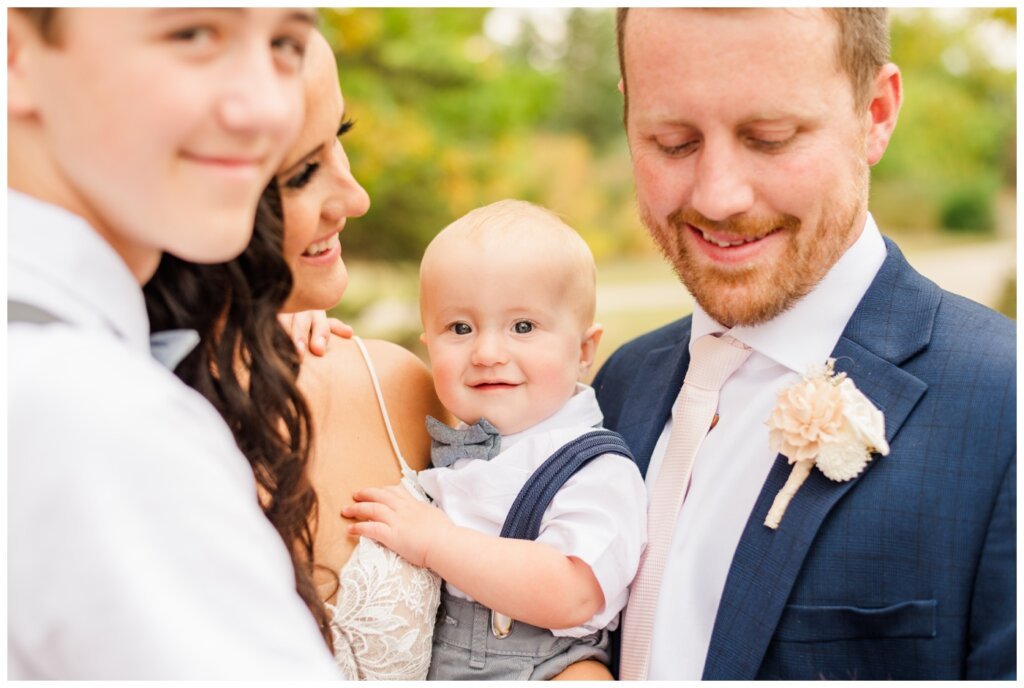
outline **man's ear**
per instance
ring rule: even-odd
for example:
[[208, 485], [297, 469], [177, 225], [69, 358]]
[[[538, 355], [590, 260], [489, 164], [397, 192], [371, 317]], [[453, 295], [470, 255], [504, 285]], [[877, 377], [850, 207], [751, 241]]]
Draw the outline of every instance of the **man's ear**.
[[867, 163], [873, 165], [880, 161], [886, 149], [895, 128], [902, 99], [902, 83], [899, 68], [894, 64], [888, 63], [880, 69], [875, 79], [871, 101], [868, 108], [868, 130], [866, 142]]
[[20, 10], [8, 8], [7, 13], [8, 22], [7, 35], [8, 56], [7, 79], [7, 99], [8, 117], [27, 117], [36, 113], [36, 104], [30, 84], [28, 64], [33, 54], [41, 45], [42, 39], [34, 25]]
[[598, 346], [603, 333], [603, 325], [596, 323], [589, 327], [584, 334], [581, 344], [578, 380], [582, 380], [586, 375], [594, 362]]

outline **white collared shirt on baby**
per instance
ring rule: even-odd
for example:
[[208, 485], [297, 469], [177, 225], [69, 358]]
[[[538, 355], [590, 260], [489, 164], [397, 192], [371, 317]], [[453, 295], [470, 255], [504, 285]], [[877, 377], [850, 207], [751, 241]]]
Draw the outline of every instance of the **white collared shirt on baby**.
[[[550, 545], [567, 556], [575, 556], [590, 566], [605, 596], [605, 605], [590, 619], [578, 627], [551, 631], [556, 636], [582, 637], [606, 627], [613, 631], [618, 625], [617, 615], [626, 604], [628, 587], [634, 577], [646, 539], [647, 495], [643, 480], [631, 459], [608, 453], [589, 462], [563, 486], [545, 512], [537, 541]], [[427, 469], [419, 474], [420, 484], [455, 524], [498, 536], [511, 506], [527, 479], [560, 447], [601, 425], [603, 417], [591, 387], [579, 384], [573, 397], [557, 413], [523, 432], [501, 437], [501, 452], [491, 460], [461, 459], [448, 468]], [[466, 594], [446, 582], [448, 593], [467, 600]]]
[[283, 542], [260, 510], [251, 468], [215, 408], [150, 357], [147, 314], [141, 289], [126, 265], [84, 220], [62, 209], [8, 189], [9, 299], [42, 308], [63, 322], [45, 325], [11, 324], [8, 329], [8, 679], [339, 678], [339, 674], [312, 617], [296, 593], [292, 563]]
[[[861, 235], [812, 291], [785, 312], [763, 325], [725, 329], [695, 304], [691, 329], [691, 344], [706, 334], [725, 332], [754, 349], [747, 360], [722, 387], [719, 407], [720, 421], [701, 445], [694, 460], [690, 485], [676, 523], [655, 615], [648, 679], [657, 680], [695, 680], [701, 677], [724, 585], [740, 536], [775, 459], [768, 442], [768, 429], [765, 423], [775, 405], [778, 391], [804, 374], [810, 364], [822, 364], [832, 352], [849, 319], [887, 256], [884, 242], [870, 214]], [[654, 449], [646, 479], [652, 490], [660, 471], [672, 423], [669, 419]]]

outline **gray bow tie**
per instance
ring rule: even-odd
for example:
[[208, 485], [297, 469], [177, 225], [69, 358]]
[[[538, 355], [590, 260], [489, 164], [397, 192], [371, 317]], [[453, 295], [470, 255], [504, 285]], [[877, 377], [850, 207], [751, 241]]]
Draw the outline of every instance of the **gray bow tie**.
[[465, 428], [452, 428], [431, 416], [427, 416], [426, 423], [427, 430], [432, 439], [431, 458], [433, 466], [440, 468], [451, 466], [457, 460], [465, 458], [489, 460], [499, 453], [501, 440], [500, 433], [490, 422], [483, 418], [476, 423]]

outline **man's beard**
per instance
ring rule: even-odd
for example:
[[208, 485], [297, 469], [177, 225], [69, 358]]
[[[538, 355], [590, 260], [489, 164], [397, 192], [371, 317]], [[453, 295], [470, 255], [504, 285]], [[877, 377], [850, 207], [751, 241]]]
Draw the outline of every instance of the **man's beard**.
[[[851, 243], [863, 196], [856, 192], [825, 207], [817, 228], [805, 228], [800, 220], [792, 215], [737, 217], [719, 222], [711, 221], [688, 206], [669, 214], [664, 223], [655, 220], [646, 207], [640, 206], [641, 217], [662, 253], [673, 267], [677, 275], [706, 313], [724, 326], [755, 325], [771, 320], [791, 307], [813, 289], [839, 259]], [[747, 237], [762, 236], [775, 229], [785, 235], [786, 244], [782, 255], [772, 260], [741, 266], [710, 265], [688, 242], [686, 234], [691, 231], [687, 225]]]

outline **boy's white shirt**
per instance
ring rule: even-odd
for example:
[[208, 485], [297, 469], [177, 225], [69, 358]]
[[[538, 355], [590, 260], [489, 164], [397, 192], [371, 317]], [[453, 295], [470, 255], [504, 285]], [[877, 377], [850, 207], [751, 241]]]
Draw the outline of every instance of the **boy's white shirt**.
[[9, 326], [8, 489], [8, 678], [113, 679], [220, 678], [338, 678], [339, 674], [308, 610], [295, 592], [292, 564], [282, 541], [259, 507], [252, 471], [216, 409], [149, 356], [148, 321], [141, 289], [119, 256], [82, 219], [62, 209], [8, 189], [9, 299], [30, 303], [71, 324]]
[[[581, 626], [551, 631], [558, 636], [581, 637], [606, 627], [613, 630], [618, 624], [618, 615], [628, 599], [628, 587], [635, 575], [646, 540], [647, 495], [643, 479], [634, 463], [623, 456], [608, 454], [594, 459], [577, 472], [554, 497], [542, 520], [538, 542], [548, 544], [564, 554], [577, 557], [591, 567], [604, 594], [605, 606]], [[602, 424], [603, 417], [592, 388], [578, 383], [575, 393], [558, 412], [527, 430], [501, 438], [501, 452], [489, 461], [461, 459], [448, 468], [431, 468], [419, 473], [419, 483], [454, 523], [497, 537], [513, 502], [530, 475], [561, 446]], [[454, 596], [469, 600], [466, 594], [446, 582], [447, 590]]]

